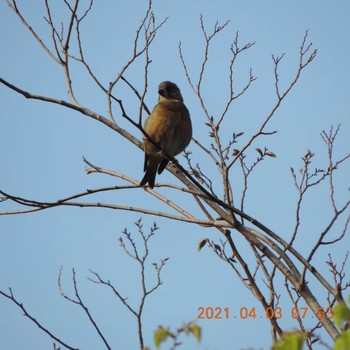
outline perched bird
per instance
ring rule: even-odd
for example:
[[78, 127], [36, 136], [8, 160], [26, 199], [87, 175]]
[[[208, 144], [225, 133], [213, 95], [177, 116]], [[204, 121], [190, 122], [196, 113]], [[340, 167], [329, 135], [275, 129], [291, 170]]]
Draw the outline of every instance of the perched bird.
[[153, 188], [155, 183], [156, 173], [161, 174], [169, 162], [164, 153], [174, 156], [180, 153], [187, 147], [191, 140], [192, 134], [192, 126], [189, 112], [185, 105], [180, 91], [176, 84], [169, 81], [164, 81], [159, 86], [158, 90], [159, 96], [158, 103], [152, 112], [146, 120], [144, 125], [144, 129], [147, 134], [159, 147], [155, 146], [146, 138], [143, 139], [144, 143], [145, 158], [144, 167], [145, 174], [139, 185], [143, 186], [148, 183], [149, 187]]

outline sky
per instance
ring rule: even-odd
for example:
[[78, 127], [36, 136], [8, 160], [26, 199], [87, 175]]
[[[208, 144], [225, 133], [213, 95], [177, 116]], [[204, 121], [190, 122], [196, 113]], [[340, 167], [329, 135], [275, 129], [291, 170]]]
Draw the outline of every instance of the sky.
[[[278, 130], [275, 135], [259, 140], [254, 147], [267, 147], [278, 156], [263, 162], [252, 176], [245, 207], [248, 213], [287, 239], [294, 228], [297, 195], [290, 172], [291, 165], [297, 170], [302, 164], [301, 158], [309, 149], [315, 153], [315, 167], [327, 166], [327, 151], [320, 135], [321, 131], [342, 124], [334, 150], [339, 159], [349, 151], [350, 116], [349, 79], [350, 5], [348, 1], [235, 1], [184, 1], [154, 0], [153, 7], [156, 22], [169, 18], [160, 30], [150, 51], [151, 59], [146, 103], [151, 107], [157, 103], [157, 85], [164, 80], [174, 81], [180, 88], [192, 117], [193, 137], [208, 144], [208, 131], [204, 114], [186, 79], [178, 53], [179, 41], [191, 75], [197, 79], [205, 43], [200, 28], [201, 13], [208, 32], [218, 23], [230, 22], [216, 39], [209, 54], [208, 69], [203, 82], [203, 92], [210, 114], [215, 117], [222, 111], [228, 91], [228, 70], [230, 46], [238, 30], [240, 43], [255, 42], [254, 46], [240, 56], [235, 77], [238, 91], [245, 84], [250, 67], [257, 78], [247, 93], [235, 103], [224, 126], [223, 138], [228, 139], [233, 132], [243, 131], [242, 144], [257, 129], [276, 102], [271, 55], [285, 55], [280, 68], [281, 87], [286, 86], [297, 69], [299, 48], [307, 29], [309, 39], [318, 51], [315, 60], [303, 72], [302, 76], [269, 125], [269, 131]], [[228, 307], [234, 315], [243, 307], [263, 312], [261, 306], [228, 267], [208, 249], [197, 252], [198, 242], [205, 237], [218, 242], [221, 238], [216, 230], [131, 212], [94, 208], [60, 207], [25, 215], [0, 216], [0, 290], [7, 291], [10, 286], [14, 294], [34, 317], [67, 342], [81, 349], [104, 349], [103, 345], [82, 310], [62, 297], [56, 283], [62, 267], [62, 286], [68, 295], [73, 296], [72, 269], [76, 272], [79, 291], [113, 348], [138, 349], [136, 321], [108, 289], [88, 281], [92, 270], [111, 282], [135, 308], [140, 298], [139, 265], [125, 254], [117, 241], [126, 227], [142, 247], [135, 222], [141, 217], [146, 234], [155, 221], [160, 228], [150, 241], [147, 280], [150, 287], [156, 279], [152, 263], [170, 257], [162, 272], [162, 285], [146, 301], [143, 320], [145, 344], [154, 350], [153, 333], [159, 324], [174, 329], [197, 318], [199, 307]], [[78, 113], [55, 105], [28, 100], [0, 84], [1, 115], [0, 120], [0, 190], [31, 199], [53, 201], [88, 189], [123, 184], [122, 180], [99, 174], [86, 175], [83, 157], [96, 165], [123, 173], [137, 179], [142, 179], [143, 155], [141, 151], [101, 124]], [[92, 11], [81, 26], [86, 58], [97, 76], [107, 85], [130, 58], [135, 32], [147, 8], [146, 0], [95, 1]], [[0, 4], [0, 76], [23, 89], [34, 93], [68, 100], [63, 71], [42, 49], [3, 0]], [[269, 349], [271, 345], [270, 329], [266, 319], [199, 320], [204, 335], [199, 346], [193, 339], [184, 337], [182, 349], [230, 350], [241, 349]], [[53, 348], [51, 339], [30, 322], [14, 304], [0, 296], [0, 348], [8, 350]], [[303, 205], [301, 232], [295, 246], [306, 255], [330, 218], [329, 189], [325, 184], [310, 191]], [[79, 65], [72, 63], [72, 77], [77, 99], [89, 108], [103, 115], [107, 113], [106, 99]], [[162, 210], [163, 206], [140, 189], [94, 196], [92, 200]], [[44, 1], [28, 2], [18, 0], [18, 6], [45, 43], [50, 43], [50, 30], [44, 19]], [[337, 247], [325, 246], [316, 254], [314, 263], [331, 283], [332, 279], [325, 262], [330, 252], [338, 266], [342, 263], [350, 242], [349, 233]], [[336, 176], [336, 198], [340, 204], [347, 200], [350, 168], [348, 161]], [[188, 148], [194, 160], [213, 176], [214, 184], [220, 194], [220, 179], [199, 148], [192, 142]], [[126, 76], [140, 91], [143, 86], [143, 59], [127, 70]], [[117, 91], [131, 115], [138, 115], [138, 100], [122, 86]], [[232, 232], [235, 242], [251, 267], [255, 264], [247, 245], [238, 233]], [[194, 203], [185, 196], [162, 190], [192, 213], [199, 213]], [[52, 2], [52, 11], [57, 24], [67, 19], [63, 1]], [[282, 325], [287, 331], [298, 325], [288, 316], [291, 307], [285, 300]], [[232, 175], [237, 197], [242, 187], [238, 171]], [[140, 139], [140, 133], [120, 118], [115, 105], [118, 121]], [[178, 181], [165, 171], [158, 180], [162, 182]], [[0, 202], [0, 211], [15, 209], [14, 205]], [[340, 223], [330, 237], [336, 237], [341, 229]], [[331, 342], [327, 334], [319, 332], [325, 342]], [[256, 154], [252, 150], [247, 159], [254, 160]], [[179, 154], [179, 163], [186, 165], [185, 159]]]

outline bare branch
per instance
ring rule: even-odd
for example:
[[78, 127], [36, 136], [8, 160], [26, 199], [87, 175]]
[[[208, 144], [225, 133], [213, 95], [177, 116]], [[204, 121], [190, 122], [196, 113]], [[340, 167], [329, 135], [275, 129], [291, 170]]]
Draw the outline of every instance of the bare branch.
[[267, 125], [277, 110], [280, 106], [282, 102], [296, 84], [300, 77], [302, 69], [312, 62], [316, 55], [318, 50], [314, 50], [305, 60], [305, 56], [308, 52], [312, 45], [311, 42], [308, 46], [306, 50], [305, 47], [308, 34], [308, 30], [303, 39], [300, 50], [299, 59], [299, 67], [296, 73], [294, 78], [284, 92], [282, 94], [279, 90], [278, 74], [277, 72], [279, 64], [283, 56], [277, 58], [273, 56], [273, 59], [275, 67], [275, 86], [278, 99], [277, 102], [261, 125], [259, 129], [251, 138], [246, 144], [245, 146], [240, 149], [238, 153], [235, 157], [227, 167], [227, 172], [229, 170], [244, 152], [247, 148], [251, 146], [254, 141], [263, 134]]
[[93, 317], [89, 310], [81, 298], [78, 290], [75, 271], [76, 270], [72, 269], [72, 277], [74, 290], [76, 299], [69, 297], [64, 293], [61, 284], [61, 282], [62, 266], [59, 273], [58, 282], [58, 284], [61, 295], [67, 300], [79, 306], [83, 309], [89, 320], [92, 325], [95, 329], [105, 346], [108, 350], [111, 350], [111, 348], [96, 322]]
[[6, 1], [9, 6], [16, 14], [20, 19], [25, 26], [34, 37], [39, 43], [47, 54], [55, 61], [60, 64], [62, 64], [61, 63], [60, 59], [56, 57], [40, 38], [38, 35], [25, 19], [20, 11], [17, 6], [16, 0], [6, 0]]
[[239, 33], [237, 30], [234, 42], [231, 46], [231, 51], [233, 55], [229, 67], [229, 90], [230, 92], [228, 100], [223, 112], [216, 126], [219, 127], [226, 115], [233, 101], [237, 99], [245, 93], [248, 89], [253, 81], [257, 80], [253, 75], [251, 67], [250, 69], [249, 80], [239, 93], [234, 93], [234, 65], [239, 54], [244, 51], [250, 49], [256, 43], [254, 42], [245, 44], [242, 48], [238, 45]]
[[45, 0], [46, 9], [47, 13], [47, 17], [43, 17], [49, 25], [51, 29], [51, 35], [52, 41], [54, 45], [57, 57], [59, 61], [58, 63], [62, 65], [64, 61], [59, 50], [57, 41], [59, 42], [61, 47], [63, 46], [63, 23], [62, 26], [61, 34], [58, 33], [52, 19], [51, 12], [48, 2], [48, 0]]
[[131, 253], [125, 244], [122, 238], [119, 239], [120, 244], [126, 254], [134, 260], [138, 262], [140, 266], [140, 277], [142, 289], [142, 295], [137, 309], [131, 307], [126, 298], [123, 298], [116, 288], [112, 285], [110, 281], [106, 281], [101, 278], [99, 274], [90, 270], [90, 272], [95, 276], [95, 280], [90, 278], [92, 282], [104, 285], [110, 288], [117, 297], [128, 310], [135, 316], [137, 320], [140, 349], [144, 349], [144, 345], [142, 327], [142, 316], [146, 298], [156, 290], [157, 290], [162, 283], [160, 276], [162, 270], [169, 258], [161, 259], [159, 265], [156, 263], [152, 264], [156, 272], [156, 282], [153, 287], [147, 288], [146, 285], [146, 261], [149, 255], [149, 251], [148, 242], [158, 228], [156, 224], [152, 226], [148, 235], [144, 234], [141, 218], [135, 224], [138, 230], [138, 232], [143, 242], [144, 248], [144, 252], [140, 254], [139, 248], [132, 236], [132, 234], [126, 229], [123, 230], [123, 234], [132, 247], [134, 253]]
[[[109, 92], [111, 93], [115, 86], [121, 78], [125, 73], [128, 68], [132, 65], [135, 60], [145, 52], [153, 41], [158, 31], [166, 22], [169, 18], [166, 18], [156, 26], [154, 24], [150, 30], [149, 25], [147, 28], [147, 21], [151, 21], [148, 23], [154, 23], [154, 16], [152, 10], [152, 0], [148, 0], [148, 7], [145, 15], [136, 31], [134, 42], [133, 53], [130, 59], [121, 70], [117, 75], [115, 79], [110, 83]], [[139, 49], [139, 37], [142, 29], [145, 31], [145, 42], [143, 46]]]
[[9, 294], [6, 293], [0, 290], [0, 294], [10, 300], [20, 308], [25, 316], [29, 319], [40, 329], [45, 333], [51, 337], [52, 339], [66, 348], [72, 350], [80, 350], [77, 348], [71, 347], [71, 346], [64, 342], [59, 338], [57, 337], [45, 327], [30, 314], [29, 313], [22, 303], [20, 302], [15, 298], [11, 288], [9, 288]]
[[8, 82], [0, 77], [0, 83], [6, 86], [27, 98], [60, 105], [70, 109], [76, 110], [77, 111], [104, 124], [121, 135], [140, 148], [142, 148], [142, 143], [136, 138], [126, 130], [119, 127], [114, 122], [109, 120], [103, 116], [90, 110], [90, 109], [74, 104], [68, 102], [64, 100], [52, 98], [51, 97], [33, 94], [21, 89], [18, 87]]
[[67, 1], [68, 0], [64, 0], [65, 3], [70, 10], [71, 12], [71, 16], [70, 20], [66, 37], [66, 40], [63, 46], [64, 53], [67, 53], [69, 50], [69, 46], [71, 35], [73, 28], [74, 22], [77, 18], [76, 13], [78, 8], [79, 2], [79, 0], [75, 0], [74, 8], [73, 9]]

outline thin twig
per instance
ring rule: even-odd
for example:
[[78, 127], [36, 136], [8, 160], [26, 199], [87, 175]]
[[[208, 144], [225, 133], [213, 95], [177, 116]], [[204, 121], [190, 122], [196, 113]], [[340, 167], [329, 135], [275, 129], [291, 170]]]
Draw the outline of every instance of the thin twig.
[[45, 327], [30, 314], [29, 313], [22, 303], [20, 302], [15, 298], [11, 288], [9, 288], [9, 294], [6, 293], [0, 290], [0, 294], [7, 298], [17, 305], [22, 311], [24, 315], [25, 316], [29, 319], [40, 329], [45, 333], [51, 337], [52, 339], [66, 348], [72, 350], [79, 350], [78, 348], [72, 347], [66, 343], [61, 340], [61, 339], [57, 337]]

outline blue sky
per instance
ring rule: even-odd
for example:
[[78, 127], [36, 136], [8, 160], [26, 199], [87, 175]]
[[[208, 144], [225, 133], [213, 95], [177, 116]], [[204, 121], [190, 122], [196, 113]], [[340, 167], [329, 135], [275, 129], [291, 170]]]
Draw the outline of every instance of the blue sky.
[[[287, 84], [297, 68], [299, 47], [306, 30], [318, 54], [271, 122], [269, 129], [279, 131], [275, 136], [257, 141], [256, 147], [267, 147], [277, 154], [277, 158], [266, 160], [253, 176], [246, 206], [246, 211], [286, 238], [290, 236], [295, 222], [294, 211], [297, 198], [289, 168], [302, 166], [300, 158], [309, 149], [315, 152], [315, 167], [327, 165], [326, 150], [319, 133], [332, 125], [342, 125], [334, 153], [340, 157], [349, 152], [350, 110], [348, 82], [350, 78], [349, 56], [350, 26], [349, 20], [350, 4], [346, 1], [203, 1], [153, 1], [156, 21], [169, 17], [152, 47], [147, 104], [151, 107], [157, 103], [157, 84], [165, 79], [178, 83], [191, 114], [195, 138], [208, 143], [204, 116], [184, 74], [178, 54], [179, 40], [191, 74], [198, 75], [204, 45], [199, 19], [201, 13], [209, 31], [217, 21], [230, 23], [217, 39], [209, 55], [208, 74], [203, 81], [203, 90], [210, 113], [215, 116], [221, 111], [227, 93], [229, 48], [238, 30], [241, 43], [256, 42], [252, 48], [241, 56], [237, 64], [237, 85], [244, 85], [250, 66], [257, 79], [247, 93], [235, 104], [225, 125], [228, 131], [244, 131], [243, 141], [248, 140], [275, 103], [272, 55], [286, 54], [280, 72], [281, 85]], [[63, 266], [63, 284], [68, 293], [72, 293], [71, 268], [75, 268], [81, 293], [114, 348], [137, 349], [136, 322], [107, 289], [87, 281], [90, 268], [110, 280], [133, 305], [137, 304], [140, 293], [138, 267], [119, 247], [118, 238], [125, 227], [137, 235], [134, 224], [141, 214], [97, 209], [63, 207], [21, 216], [0, 216], [0, 289], [12, 288], [15, 295], [37, 319], [68, 342], [82, 349], [103, 349], [102, 345], [81, 310], [61, 297], [57, 287], [58, 271]], [[95, 121], [62, 107], [25, 99], [0, 85], [1, 114], [0, 121], [0, 189], [32, 199], [50, 201], [92, 188], [121, 184], [121, 180], [101, 175], [86, 175], [82, 156], [100, 167], [116, 170], [138, 179], [142, 178], [143, 154], [115, 133]], [[228, 307], [235, 312], [244, 306], [262, 311], [258, 302], [223, 263], [207, 249], [197, 253], [198, 241], [205, 237], [218, 241], [220, 237], [215, 230], [148, 216], [143, 217], [145, 231], [156, 221], [160, 228], [150, 244], [149, 279], [153, 278], [152, 262], [171, 257], [163, 271], [163, 285], [149, 298], [144, 311], [144, 328], [145, 344], [153, 348], [152, 335], [159, 324], [176, 328], [184, 322], [196, 319], [199, 306]], [[98, 1], [84, 23], [83, 36], [87, 59], [100, 79], [107, 85], [130, 57], [134, 34], [147, 6], [145, 0], [129, 1]], [[68, 99], [62, 71], [39, 46], [4, 2], [0, 1], [0, 76], [26, 90], [58, 98]], [[219, 349], [270, 348], [269, 324], [261, 320], [202, 320], [203, 338], [199, 347], [189, 338], [182, 349]], [[52, 349], [52, 341], [32, 324], [13, 304], [0, 297], [0, 349]], [[328, 189], [325, 185], [310, 193], [305, 202], [302, 230], [296, 245], [306, 255], [329, 217]], [[106, 115], [106, 100], [79, 66], [72, 65], [73, 81], [79, 101], [95, 111]], [[140, 190], [129, 192], [114, 192], [96, 198], [108, 202], [160, 209], [158, 203]], [[47, 43], [51, 32], [43, 19], [44, 3], [17, 1], [25, 16]], [[331, 280], [325, 262], [329, 251], [340, 265], [350, 244], [349, 233], [337, 248], [323, 247], [315, 258], [315, 264]], [[349, 161], [336, 177], [337, 198], [341, 204], [348, 198]], [[127, 72], [127, 77], [141, 90], [143, 83], [142, 61]], [[137, 100], [123, 89], [119, 91], [131, 115], [138, 112]], [[237, 245], [249, 264], [255, 263], [246, 244], [237, 234], [233, 233]], [[195, 159], [211, 169], [200, 150], [192, 143], [189, 147]], [[53, 8], [59, 24], [66, 14], [61, 3], [56, 1]], [[199, 212], [186, 197], [175, 195], [175, 199], [194, 212]], [[295, 328], [292, 318], [285, 316], [281, 325], [287, 329]], [[159, 181], [176, 181], [169, 173], [163, 173]], [[140, 139], [140, 134], [130, 126], [126, 127]], [[0, 209], [14, 207], [3, 202]], [[215, 177], [216, 185], [220, 189], [220, 179]], [[288, 315], [287, 301], [283, 308]], [[330, 341], [324, 333], [323, 340]]]

